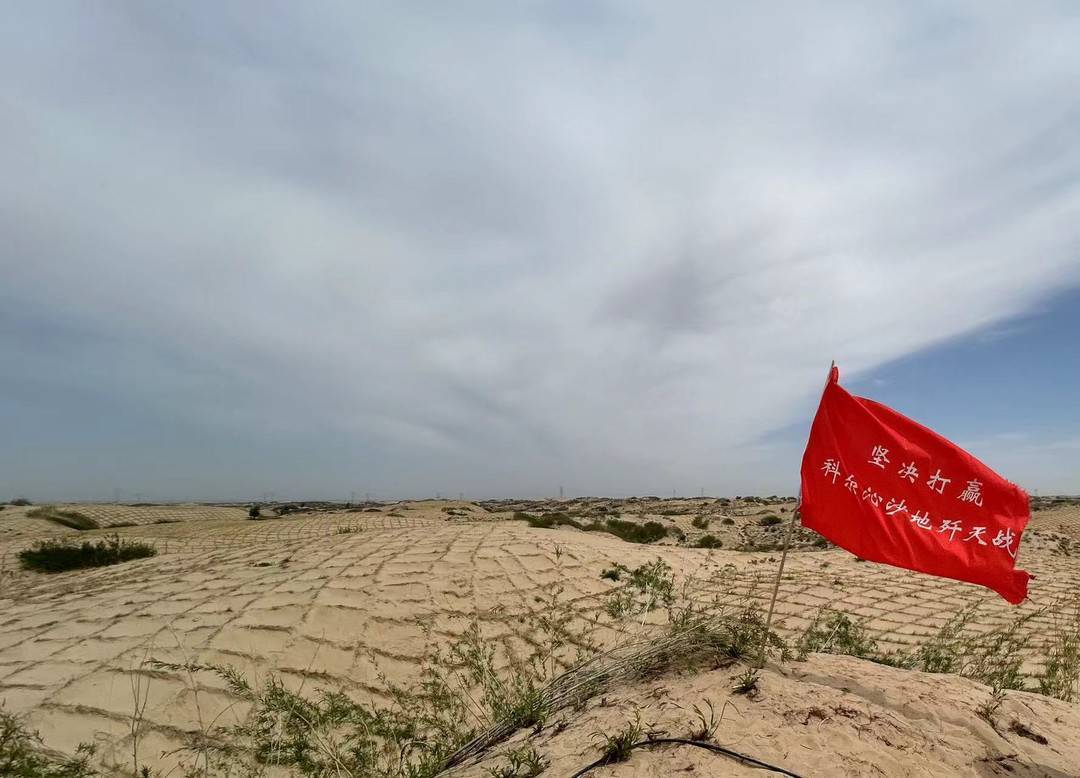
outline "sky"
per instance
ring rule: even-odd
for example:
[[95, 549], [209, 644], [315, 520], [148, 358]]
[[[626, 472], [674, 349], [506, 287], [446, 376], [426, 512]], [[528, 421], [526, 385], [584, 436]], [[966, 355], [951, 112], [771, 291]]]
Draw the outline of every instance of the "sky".
[[16, 3], [0, 31], [0, 498], [147, 500], [548, 495], [794, 494], [802, 445], [831, 359], [848, 389], [891, 405], [966, 446], [1009, 479], [1040, 493], [1080, 493], [1080, 46], [1080, 7], [1073, 3], [610, 3], [576, 0], [550, 3]]

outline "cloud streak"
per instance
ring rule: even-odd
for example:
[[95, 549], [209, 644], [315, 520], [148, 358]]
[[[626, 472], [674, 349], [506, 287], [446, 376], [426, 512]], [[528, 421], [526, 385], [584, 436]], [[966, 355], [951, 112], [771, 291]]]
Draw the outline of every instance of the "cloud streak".
[[[165, 497], [238, 496], [264, 491], [512, 494], [568, 490], [603, 493], [793, 490], [795, 459], [761, 442], [812, 403], [830, 358], [857, 372], [1006, 320], [1080, 278], [1080, 144], [1075, 143], [1076, 14], [957, 4], [948, 10], [899, 5], [828, 12], [708, 4], [660, 14], [649, 5], [573, 3], [547, 9], [320, 4], [199, 8], [116, 4], [92, 10], [24, 7], [0, 36], [2, 147], [0, 229], [3, 233], [0, 354], [17, 369], [0, 396], [0, 414], [27, 435], [34, 455], [5, 449], [0, 487], [93, 497], [128, 482]], [[51, 470], [67, 429], [88, 448], [115, 452], [109, 469], [73, 461], [65, 479]], [[134, 415], [155, 419], [159, 442], [118, 440], [109, 430]], [[168, 452], [171, 477], [146, 458], [153, 445]], [[93, 430], [84, 418], [89, 409], [116, 423]]]

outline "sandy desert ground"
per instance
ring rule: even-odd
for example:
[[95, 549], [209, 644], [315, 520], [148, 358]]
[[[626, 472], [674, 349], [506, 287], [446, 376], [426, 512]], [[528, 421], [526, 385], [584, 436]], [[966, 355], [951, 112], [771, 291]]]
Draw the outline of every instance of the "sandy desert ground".
[[[694, 597], [766, 602], [779, 555], [773, 548], [784, 526], [761, 526], [762, 515], [789, 516], [794, 504], [654, 499], [630, 503], [608, 500], [483, 504], [445, 500], [317, 510], [254, 522], [237, 506], [63, 506], [94, 518], [103, 529], [79, 531], [28, 516], [25, 506], [0, 511], [0, 698], [7, 710], [25, 714], [49, 748], [70, 754], [82, 742], [94, 743], [106, 774], [130, 774], [135, 761], [176, 776], [177, 750], [199, 728], [243, 721], [248, 709], [218, 680], [150, 667], [146, 660], [231, 664], [254, 680], [275, 675], [296, 690], [338, 689], [363, 700], [385, 696], [385, 678], [403, 683], [415, 678], [430, 643], [453, 640], [476, 618], [487, 639], [517, 653], [529, 640], [526, 616], [554, 584], [582, 614], [596, 614], [618, 584], [599, 575], [617, 562], [630, 567], [662, 558], [680, 579], [697, 580]], [[975, 712], [990, 694], [988, 688], [967, 678], [897, 669], [850, 657], [814, 654], [804, 662], [769, 661], [753, 694], [731, 695], [738, 664], [635, 681], [560, 714], [560, 723], [535, 735], [524, 731], [451, 774], [482, 777], [499, 766], [506, 750], [527, 741], [548, 760], [546, 775], [569, 775], [598, 757], [594, 732], [616, 729], [635, 714], [668, 733], [687, 728], [692, 705], [711, 701], [722, 715], [715, 741], [804, 775], [1080, 775], [1080, 706], [1033, 693], [1008, 692], [992, 726]], [[1025, 626], [1034, 635], [1024, 669], [1037, 673], [1045, 655], [1039, 641], [1062, 615], [1052, 607], [1080, 593], [1080, 507], [1067, 504], [1036, 511], [1018, 562], [1036, 576], [1029, 601], [1017, 609], [980, 588], [863, 562], [802, 535], [783, 575], [777, 609], [779, 631], [794, 640], [824, 606], [844, 611], [863, 620], [883, 650], [907, 650], [925, 641], [966, 605], [980, 602], [974, 626], [986, 630], [1009, 622], [1017, 612], [1039, 612]], [[82, 539], [114, 533], [155, 544], [158, 556], [97, 569], [50, 574], [21, 570], [15, 554], [42, 538], [66, 535]], [[513, 517], [517, 511], [541, 514], [556, 510], [583, 516], [613, 513], [678, 526], [687, 540], [635, 545], [605, 533], [535, 528]], [[637, 749], [628, 762], [597, 768], [591, 775], [748, 775], [762, 772], [696, 748]], [[724, 547], [703, 550], [687, 545], [707, 531], [691, 524], [701, 514]], [[635, 622], [607, 628], [609, 634], [648, 629]]]

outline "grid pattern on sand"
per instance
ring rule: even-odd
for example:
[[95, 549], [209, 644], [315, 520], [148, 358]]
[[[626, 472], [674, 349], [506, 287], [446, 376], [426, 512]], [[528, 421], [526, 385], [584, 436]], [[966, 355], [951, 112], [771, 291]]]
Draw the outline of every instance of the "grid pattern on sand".
[[[519, 522], [454, 522], [432, 511], [396, 516], [384, 514], [328, 514], [289, 520], [204, 522], [124, 528], [122, 534], [153, 539], [164, 551], [158, 557], [109, 568], [49, 576], [25, 573], [7, 579], [0, 591], [0, 695], [9, 710], [26, 711], [51, 747], [71, 751], [81, 741], [98, 742], [103, 758], [118, 766], [132, 764], [131, 718], [136, 695], [146, 695], [145, 721], [140, 736], [140, 758], [152, 764], [199, 727], [238, 721], [246, 709], [209, 677], [196, 694], [186, 676], [143, 668], [144, 660], [225, 662], [258, 679], [273, 671], [293, 686], [338, 688], [359, 696], [378, 695], [380, 671], [396, 681], [414, 677], [428, 639], [443, 640], [460, 633], [476, 615], [486, 635], [520, 654], [528, 640], [526, 619], [546, 586], [558, 584], [582, 611], [596, 609], [613, 584], [598, 577], [601, 570], [617, 562], [632, 566], [663, 556], [680, 577], [692, 575], [701, 582], [699, 598], [717, 594], [766, 602], [778, 555], [632, 545], [602, 534], [532, 529]], [[977, 623], [988, 627], [1009, 620], [1017, 612], [994, 595], [972, 586], [857, 561], [841, 550], [791, 555], [779, 592], [780, 628], [793, 634], [826, 605], [864, 617], [885, 648], [912, 646], [973, 600], [983, 604]], [[1032, 549], [1023, 564], [1037, 576], [1026, 611], [1079, 590], [1080, 574], [1074, 559]], [[735, 567], [734, 590], [710, 591], [711, 581], [729, 564]], [[1030, 625], [1036, 632], [1051, 616], [1046, 613]], [[415, 619], [427, 620], [428, 634]], [[3, 545], [22, 546], [21, 538]], [[360, 531], [338, 532], [343, 525]]]

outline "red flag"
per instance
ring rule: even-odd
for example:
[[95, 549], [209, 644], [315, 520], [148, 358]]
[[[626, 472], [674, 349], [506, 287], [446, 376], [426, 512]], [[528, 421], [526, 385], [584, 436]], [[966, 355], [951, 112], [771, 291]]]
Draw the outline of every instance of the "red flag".
[[816, 415], [802, 463], [800, 512], [803, 524], [860, 558], [989, 587], [1015, 605], [1026, 599], [1029, 574], [1014, 567], [1022, 532], [1030, 519], [1029, 498], [1024, 491], [996, 474], [973, 456], [931, 430], [877, 402], [851, 395], [838, 385], [838, 370], [833, 366]]

